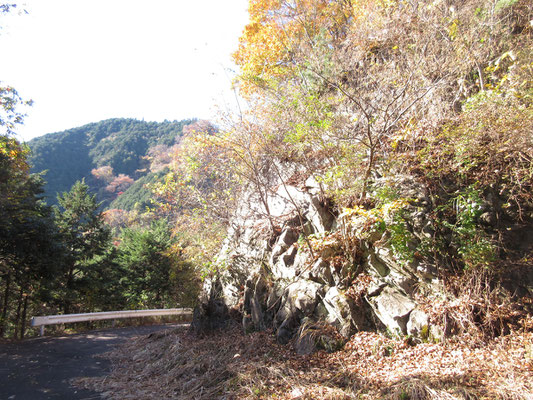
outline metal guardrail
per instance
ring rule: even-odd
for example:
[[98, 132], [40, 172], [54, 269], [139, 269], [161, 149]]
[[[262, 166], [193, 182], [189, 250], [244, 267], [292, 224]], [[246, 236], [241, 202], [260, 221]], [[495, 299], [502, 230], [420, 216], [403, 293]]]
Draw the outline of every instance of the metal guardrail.
[[46, 325], [62, 324], [69, 323], [92, 321], [112, 319], [143, 317], [154, 316], [175, 315], [192, 316], [193, 309], [189, 308], [174, 308], [172, 309], [133, 310], [121, 311], [98, 312], [92, 313], [68, 314], [60, 315], [40, 316], [32, 317], [31, 322], [31, 326], [34, 327], [40, 326], [40, 335], [44, 336], [44, 329]]

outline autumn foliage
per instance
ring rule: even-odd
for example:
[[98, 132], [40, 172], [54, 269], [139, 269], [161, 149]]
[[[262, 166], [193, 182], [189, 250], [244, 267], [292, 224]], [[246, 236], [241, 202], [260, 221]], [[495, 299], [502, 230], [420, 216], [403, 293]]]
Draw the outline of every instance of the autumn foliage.
[[[147, 169], [165, 174], [162, 180], [150, 186], [154, 199], [149, 217], [169, 220], [172, 226], [172, 242], [147, 262], [141, 246], [130, 246], [121, 254], [131, 270], [172, 253], [204, 279], [215, 276], [226, 267], [217, 263], [217, 255], [237, 209], [249, 206], [266, 222], [257, 229], [275, 239], [287, 221], [273, 216], [268, 204], [282, 185], [305, 189], [308, 178], [316, 183], [318, 199], [343, 227], [311, 236], [295, 201], [299, 252], [304, 247], [312, 259], [328, 247], [336, 250], [322, 260], [340, 269], [347, 266], [341, 294], [360, 305], [368, 300], [372, 277], [369, 264], [361, 261], [361, 243], [372, 235], [388, 246], [402, 273], [408, 273], [409, 262], [434, 266], [434, 276], [427, 279], [414, 266], [412, 296], [429, 321], [416, 337], [393, 333], [360, 331], [346, 339], [322, 321], [299, 327], [315, 337], [327, 337], [334, 345], [300, 357], [289, 347], [274, 343], [269, 331], [243, 335], [240, 326], [218, 335], [195, 338], [180, 332], [143, 339], [112, 355], [117, 366], [111, 378], [91, 384], [113, 398], [205, 398], [344, 399], [366, 398], [415, 399], [532, 398], [531, 333], [533, 329], [531, 287], [524, 283], [531, 274], [533, 249], [529, 240], [533, 218], [532, 13], [532, 4], [526, 0], [409, 1], [399, 0], [249, 0], [250, 17], [233, 56], [241, 71], [234, 84], [248, 104], [235, 115], [222, 115], [218, 128], [203, 120], [184, 126], [182, 141], [155, 145], [143, 160]], [[131, 184], [131, 179], [104, 166], [92, 171], [108, 192], [116, 194]], [[427, 189], [427, 207], [410, 197], [401, 197], [393, 181], [400, 175]], [[137, 216], [114, 209], [105, 214], [110, 224], [121, 227]], [[154, 233], [141, 228], [138, 232], [128, 232], [116, 246], [138, 239], [147, 244]], [[136, 292], [147, 293], [151, 289], [131, 284], [129, 295], [138, 304], [149, 304]], [[415, 211], [426, 222], [422, 234], [408, 214]], [[364, 221], [356, 233], [345, 228], [354, 221]], [[367, 248], [377, 244], [367, 239]]]

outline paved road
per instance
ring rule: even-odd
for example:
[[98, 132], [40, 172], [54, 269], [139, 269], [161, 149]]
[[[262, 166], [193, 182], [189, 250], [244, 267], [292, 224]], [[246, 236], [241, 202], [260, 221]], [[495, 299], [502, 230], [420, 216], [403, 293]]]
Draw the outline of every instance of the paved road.
[[0, 344], [0, 400], [38, 400], [51, 399], [55, 400], [100, 399], [98, 393], [88, 390], [76, 388], [70, 385], [69, 381], [74, 378], [100, 376], [106, 375], [109, 371], [110, 363], [97, 355], [111, 350], [116, 346], [131, 338], [161, 330], [175, 328], [177, 324], [155, 326], [131, 327], [110, 330], [94, 331], [81, 334], [57, 337], [48, 337], [31, 339], [16, 343]]

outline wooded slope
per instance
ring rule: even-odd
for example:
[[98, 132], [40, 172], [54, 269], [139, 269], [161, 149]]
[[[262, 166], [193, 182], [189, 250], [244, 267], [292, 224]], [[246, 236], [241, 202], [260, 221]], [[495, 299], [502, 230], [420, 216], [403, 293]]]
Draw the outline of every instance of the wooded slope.
[[[125, 191], [134, 181], [148, 174], [149, 162], [146, 158], [150, 148], [157, 146], [171, 146], [179, 142], [184, 127], [194, 120], [155, 122], [149, 122], [132, 119], [109, 119], [60, 132], [47, 134], [27, 142], [32, 152], [28, 162], [32, 165], [32, 172], [47, 171], [45, 178], [45, 193], [49, 204], [55, 204], [57, 194], [68, 191], [77, 180], [85, 179], [93, 191], [97, 191], [120, 177], [113, 188], [109, 186], [106, 197], [104, 189], [100, 194], [99, 200], [106, 200], [107, 204], [115, 198], [120, 191]], [[91, 172], [102, 168], [107, 175], [103, 180], [101, 174]]]

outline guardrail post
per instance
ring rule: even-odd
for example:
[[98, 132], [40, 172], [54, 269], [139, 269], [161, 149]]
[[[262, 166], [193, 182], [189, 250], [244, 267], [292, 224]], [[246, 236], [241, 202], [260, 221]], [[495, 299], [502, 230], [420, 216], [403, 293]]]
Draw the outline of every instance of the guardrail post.
[[41, 325], [40, 328], [40, 336], [44, 336], [45, 326], [46, 325]]

